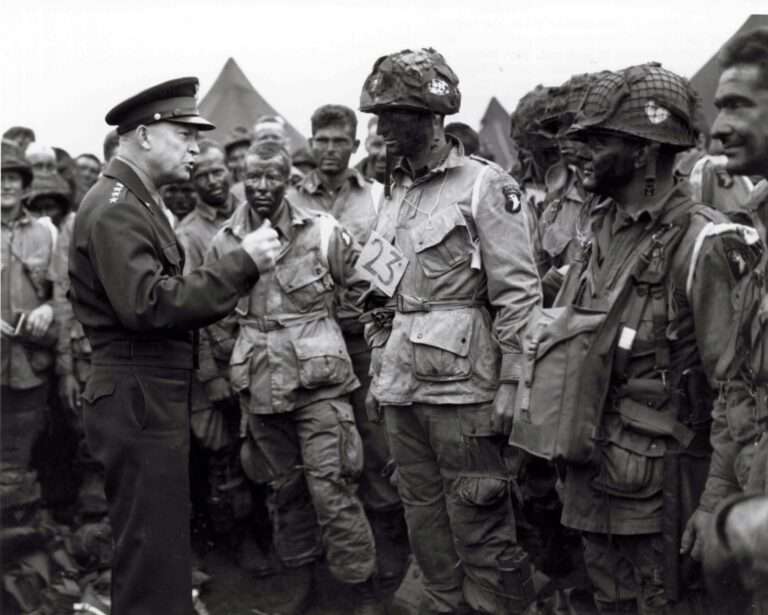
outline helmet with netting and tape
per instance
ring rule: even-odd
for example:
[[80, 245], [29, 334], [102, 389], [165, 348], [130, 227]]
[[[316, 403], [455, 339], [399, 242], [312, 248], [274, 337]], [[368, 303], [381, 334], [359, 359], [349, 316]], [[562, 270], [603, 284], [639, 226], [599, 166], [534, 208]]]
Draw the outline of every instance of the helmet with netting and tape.
[[510, 136], [521, 148], [532, 149], [532, 138], [536, 135], [546, 138], [550, 138], [554, 136], [542, 127], [541, 121], [545, 116], [554, 88], [540, 84], [523, 96], [519, 101], [517, 106], [510, 116]]
[[432, 48], [425, 48], [415, 51], [408, 49], [379, 58], [375, 63], [363, 86], [360, 101], [360, 110], [364, 112], [375, 113], [388, 109], [401, 109], [421, 111], [442, 115], [450, 115], [459, 111], [461, 100], [461, 94], [458, 87], [459, 79], [448, 65], [443, 56]]
[[697, 96], [686, 79], [664, 68], [658, 63], [648, 63], [627, 68], [616, 72], [606, 71], [599, 74], [591, 84], [569, 131], [570, 135], [595, 130], [618, 133], [681, 149], [687, 149], [695, 144], [696, 131], [693, 122], [698, 102]]
[[586, 73], [574, 75], [558, 87], [553, 88], [539, 123], [548, 133], [561, 135], [570, 128], [578, 111], [580, 110], [589, 91], [591, 84], [600, 78], [605, 73]]

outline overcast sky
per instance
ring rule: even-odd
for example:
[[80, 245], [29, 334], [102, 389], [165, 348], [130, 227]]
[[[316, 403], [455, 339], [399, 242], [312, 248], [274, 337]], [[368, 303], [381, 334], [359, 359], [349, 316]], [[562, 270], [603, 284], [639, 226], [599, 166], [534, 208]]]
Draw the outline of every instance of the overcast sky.
[[442, 53], [459, 77], [464, 104], [455, 119], [477, 126], [490, 97], [495, 95], [511, 111], [523, 94], [537, 84], [557, 85], [573, 74], [655, 60], [690, 77], [751, 14], [766, 10], [766, 0], [642, 0], [615, 2], [591, 0], [463, 0], [378, 0], [217, 0], [0, 0], [3, 61], [0, 67], [0, 117], [3, 129], [15, 124], [33, 127], [39, 141], [63, 147], [75, 155], [88, 150], [101, 154], [101, 143], [108, 128], [102, 118], [115, 103], [150, 85], [179, 76], [198, 75], [203, 95], [211, 85], [228, 57], [233, 56], [258, 91], [290, 122], [308, 136], [310, 114], [318, 105], [331, 102], [357, 107], [361, 85], [377, 56], [408, 47], [432, 46]]

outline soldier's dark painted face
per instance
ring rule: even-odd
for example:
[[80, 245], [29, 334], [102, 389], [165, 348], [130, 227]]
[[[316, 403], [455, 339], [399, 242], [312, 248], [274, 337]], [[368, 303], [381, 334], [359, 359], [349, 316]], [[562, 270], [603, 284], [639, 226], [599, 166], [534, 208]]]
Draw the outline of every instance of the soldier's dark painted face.
[[197, 202], [197, 194], [194, 185], [190, 182], [178, 182], [163, 186], [160, 191], [166, 205], [177, 218], [180, 221], [193, 210], [195, 209]]
[[149, 146], [150, 161], [152, 174], [158, 186], [176, 182], [185, 182], [190, 180], [199, 150], [197, 142], [198, 136], [198, 130], [187, 124], [176, 123], [161, 121], [146, 126], [146, 142]]
[[310, 142], [313, 155], [319, 171], [332, 175], [336, 175], [342, 173], [348, 168], [351, 155], [357, 150], [359, 144], [350, 126], [341, 123], [327, 126], [316, 130]]
[[230, 189], [230, 174], [227, 168], [224, 155], [219, 149], [211, 148], [198, 157], [193, 175], [193, 181], [199, 197], [205, 203], [216, 208], [223, 206], [227, 201]]
[[278, 156], [268, 159], [262, 159], [254, 154], [248, 154], [246, 158], [244, 184], [246, 199], [253, 210], [262, 218], [271, 218], [278, 208], [282, 201], [289, 182], [290, 169], [287, 163], [283, 158]]
[[429, 113], [399, 109], [389, 109], [381, 111], [378, 115], [378, 134], [382, 136], [388, 151], [393, 155], [397, 156], [414, 157], [425, 152], [431, 147], [433, 136], [433, 116]]
[[729, 67], [721, 75], [713, 103], [720, 110], [712, 127], [712, 137], [721, 141], [724, 153], [728, 160], [726, 168], [730, 172], [736, 174], [751, 174], [765, 176], [768, 172], [768, 87], [758, 65], [746, 64]]
[[587, 191], [606, 196], [613, 196], [617, 190], [629, 183], [635, 172], [636, 149], [626, 140], [618, 136], [602, 133], [588, 133], [584, 138], [585, 149], [582, 160], [583, 186]]

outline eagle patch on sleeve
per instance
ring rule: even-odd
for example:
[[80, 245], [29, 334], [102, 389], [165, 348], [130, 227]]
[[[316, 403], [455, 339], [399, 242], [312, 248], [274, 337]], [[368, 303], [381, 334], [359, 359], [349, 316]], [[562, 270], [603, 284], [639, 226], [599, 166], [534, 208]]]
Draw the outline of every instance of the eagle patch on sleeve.
[[521, 194], [516, 185], [506, 184], [501, 188], [505, 198], [505, 209], [508, 213], [515, 214], [519, 213], [521, 210]]

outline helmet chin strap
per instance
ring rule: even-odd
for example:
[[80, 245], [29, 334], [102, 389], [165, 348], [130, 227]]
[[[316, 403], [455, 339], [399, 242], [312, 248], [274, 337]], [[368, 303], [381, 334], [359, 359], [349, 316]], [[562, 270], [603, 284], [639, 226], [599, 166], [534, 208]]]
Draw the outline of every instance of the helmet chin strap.
[[660, 145], [657, 143], [651, 143], [647, 148], [647, 158], [645, 167], [644, 186], [644, 193], [646, 197], [651, 197], [655, 195], [656, 189], [657, 162]]

